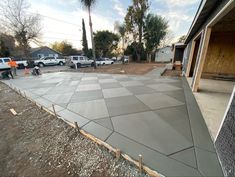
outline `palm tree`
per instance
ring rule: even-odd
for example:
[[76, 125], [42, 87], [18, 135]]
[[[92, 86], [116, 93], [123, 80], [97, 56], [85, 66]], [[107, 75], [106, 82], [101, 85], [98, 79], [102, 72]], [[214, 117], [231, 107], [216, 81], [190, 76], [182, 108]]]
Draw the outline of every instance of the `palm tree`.
[[125, 24], [121, 24], [120, 26], [119, 24], [118, 31], [121, 37], [122, 41], [122, 46], [123, 54], [124, 56], [124, 48], [125, 38], [126, 28]]
[[89, 19], [89, 23], [91, 36], [92, 50], [94, 62], [94, 67], [96, 70], [96, 61], [95, 46], [93, 34], [92, 22], [91, 17], [91, 7], [95, 4], [96, 0], [80, 0], [81, 4], [86, 8], [88, 9]]

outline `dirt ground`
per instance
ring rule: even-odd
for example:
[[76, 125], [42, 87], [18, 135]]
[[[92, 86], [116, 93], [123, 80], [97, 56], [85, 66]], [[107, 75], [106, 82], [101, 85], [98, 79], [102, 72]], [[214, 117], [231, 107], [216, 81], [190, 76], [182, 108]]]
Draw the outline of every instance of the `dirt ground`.
[[165, 70], [165, 72], [161, 75], [165, 76], [176, 77], [180, 77], [182, 72], [183, 71], [174, 70], [170, 70], [169, 69]]
[[[39, 109], [36, 105], [19, 95], [4, 84], [0, 82], [0, 96], [1, 100], [0, 105], [0, 174], [1, 177], [53, 177], [64, 177], [68, 176], [72, 177], [85, 176], [97, 177], [120, 176], [147, 176], [149, 175], [139, 173], [137, 168], [123, 159], [117, 160], [105, 149], [99, 146], [81, 135], [61, 120], [56, 118], [44, 111]], [[11, 107], [15, 109], [18, 115], [14, 116], [10, 111]]]
[[[140, 75], [145, 74], [158, 67], [164, 67], [165, 65], [166, 64], [158, 63], [130, 63], [128, 64], [123, 64], [125, 65], [119, 64], [108, 65], [102, 66], [98, 66], [97, 69], [92, 68], [94, 67], [83, 68], [79, 68], [78, 71], [81, 72], [94, 72], [101, 73], [118, 74], [129, 74]], [[72, 71], [75, 71], [73, 68]], [[69, 70], [71, 71], [70, 68]]]

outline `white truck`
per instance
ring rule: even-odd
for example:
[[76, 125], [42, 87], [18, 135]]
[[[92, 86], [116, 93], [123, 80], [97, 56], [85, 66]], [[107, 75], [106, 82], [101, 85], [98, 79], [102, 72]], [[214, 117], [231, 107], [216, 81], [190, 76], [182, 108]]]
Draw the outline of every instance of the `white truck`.
[[61, 65], [61, 66], [65, 64], [66, 60], [65, 62], [65, 59], [53, 57], [43, 57], [38, 60], [34, 60], [34, 65], [37, 66], [41, 67], [53, 65]]
[[[12, 59], [8, 57], [3, 57], [5, 58], [0, 58], [0, 70], [10, 69], [10, 65], [9, 67], [8, 62]], [[16, 61], [16, 62], [18, 66], [18, 68], [22, 69], [26, 67], [27, 65], [28, 67], [28, 65], [27, 61]]]
[[68, 65], [69, 67], [74, 68], [79, 68], [84, 66], [86, 67], [90, 66], [94, 66], [94, 60], [91, 60], [85, 56], [70, 56], [69, 58]]

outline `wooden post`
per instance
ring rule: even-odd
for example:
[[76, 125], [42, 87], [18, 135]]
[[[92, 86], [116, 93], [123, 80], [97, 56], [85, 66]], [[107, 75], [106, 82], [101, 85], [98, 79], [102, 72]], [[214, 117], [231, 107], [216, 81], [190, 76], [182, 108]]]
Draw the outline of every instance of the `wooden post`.
[[119, 159], [120, 159], [121, 153], [120, 149], [117, 149], [116, 152], [116, 158]]
[[194, 52], [195, 48], [196, 41], [194, 40], [193, 40], [190, 52], [190, 54], [187, 67], [186, 74], [185, 73], [186, 77], [189, 77], [191, 66]]
[[75, 127], [79, 132], [79, 127], [77, 122], [74, 122]]
[[140, 173], [142, 173], [143, 165], [143, 159], [141, 153], [139, 156], [139, 167]]
[[57, 117], [57, 114], [56, 113], [54, 104], [52, 104], [52, 106], [55, 117]]
[[205, 61], [208, 48], [210, 38], [211, 34], [211, 29], [210, 27], [206, 27], [202, 43], [201, 50], [199, 58], [199, 60], [196, 73], [195, 76], [192, 88], [193, 92], [197, 92], [198, 91], [200, 79], [202, 74], [203, 68]]

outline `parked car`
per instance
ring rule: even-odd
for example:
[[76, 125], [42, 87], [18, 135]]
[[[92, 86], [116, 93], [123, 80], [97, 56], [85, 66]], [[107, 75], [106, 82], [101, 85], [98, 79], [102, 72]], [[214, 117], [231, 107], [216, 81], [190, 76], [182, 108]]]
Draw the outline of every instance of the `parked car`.
[[61, 65], [61, 66], [65, 64], [65, 59], [53, 57], [43, 57], [38, 60], [35, 60], [34, 63], [35, 66], [44, 67], [44, 66], [57, 65]]
[[102, 65], [107, 65], [114, 64], [114, 61], [108, 58], [100, 58], [96, 60], [96, 64], [99, 66]]
[[[6, 58], [0, 58], [0, 70], [10, 69], [10, 65], [9, 67], [8, 62], [12, 59], [8, 57], [4, 57]], [[21, 60], [23, 61], [16, 61], [17, 64], [19, 69], [25, 68], [27, 65], [28, 67], [28, 65], [27, 61]]]
[[69, 58], [68, 65], [69, 67], [74, 68], [75, 68], [76, 65], [77, 67], [78, 68], [83, 67], [94, 66], [94, 60], [91, 60], [85, 56], [70, 56]]

